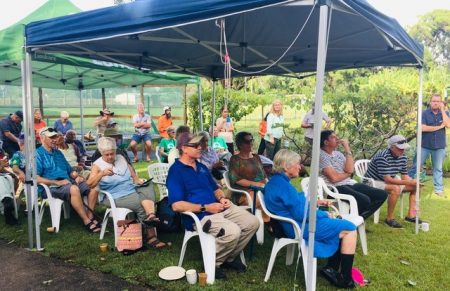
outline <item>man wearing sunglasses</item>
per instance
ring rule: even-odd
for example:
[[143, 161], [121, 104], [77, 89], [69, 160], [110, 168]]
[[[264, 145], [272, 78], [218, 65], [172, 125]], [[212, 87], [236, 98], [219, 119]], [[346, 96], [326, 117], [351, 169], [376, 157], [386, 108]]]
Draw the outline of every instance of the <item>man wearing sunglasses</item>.
[[94, 209], [98, 195], [97, 191], [88, 187], [83, 177], [79, 176], [77, 172], [73, 170], [61, 152], [56, 147], [58, 133], [53, 128], [45, 127], [40, 130], [42, 146], [37, 149], [35, 154], [36, 158], [37, 172], [37, 182], [49, 186], [52, 196], [65, 201], [69, 201], [73, 208], [81, 218], [86, 228], [89, 232], [96, 233], [100, 232], [101, 226], [93, 217], [92, 212], [84, 208], [82, 197], [87, 195], [89, 209]]
[[[180, 158], [170, 167], [167, 180], [167, 185], [169, 192], [169, 203], [175, 212], [191, 211], [197, 215], [203, 227], [203, 231], [207, 232], [216, 237], [216, 264], [215, 279], [226, 279], [225, 269], [233, 269], [239, 272], [244, 272], [247, 268], [240, 260], [239, 255], [258, 229], [259, 223], [255, 216], [244, 209], [233, 204], [224, 194], [212, 177], [207, 167], [196, 160], [201, 157], [201, 146], [202, 136], [194, 136], [189, 133], [182, 133], [177, 139], [177, 147], [180, 151]], [[182, 220], [186, 229], [193, 230], [193, 221], [191, 217], [183, 215]]]
[[405, 218], [405, 221], [415, 223], [415, 216], [416, 206], [415, 202], [416, 188], [416, 180], [409, 177], [407, 170], [407, 157], [404, 152], [409, 148], [406, 138], [401, 135], [395, 135], [388, 139], [388, 148], [376, 153], [369, 164], [368, 169], [365, 176], [374, 180], [374, 187], [386, 190], [389, 194], [387, 216], [385, 223], [392, 228], [404, 228], [401, 224], [394, 219], [394, 210], [398, 199], [403, 192], [407, 192], [410, 193], [408, 214]]

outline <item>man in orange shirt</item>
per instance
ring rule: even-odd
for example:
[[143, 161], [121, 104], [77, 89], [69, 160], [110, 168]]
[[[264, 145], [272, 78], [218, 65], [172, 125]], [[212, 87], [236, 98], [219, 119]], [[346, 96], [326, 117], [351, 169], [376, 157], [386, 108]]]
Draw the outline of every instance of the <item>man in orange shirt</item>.
[[158, 122], [158, 130], [160, 134], [161, 138], [169, 138], [167, 131], [167, 128], [173, 124], [173, 122], [171, 116], [171, 107], [167, 106], [166, 105], [163, 109], [163, 111], [164, 113], [159, 117]]

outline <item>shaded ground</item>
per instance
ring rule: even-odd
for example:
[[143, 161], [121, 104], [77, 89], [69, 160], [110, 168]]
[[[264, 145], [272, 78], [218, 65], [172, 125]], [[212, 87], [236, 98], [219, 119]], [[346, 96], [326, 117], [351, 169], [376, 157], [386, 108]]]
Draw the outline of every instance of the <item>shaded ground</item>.
[[153, 288], [135, 285], [112, 275], [86, 269], [63, 261], [59, 259], [45, 256], [40, 253], [31, 252], [13, 245], [9, 245], [4, 241], [0, 239], [0, 289], [3, 290], [151, 290]]

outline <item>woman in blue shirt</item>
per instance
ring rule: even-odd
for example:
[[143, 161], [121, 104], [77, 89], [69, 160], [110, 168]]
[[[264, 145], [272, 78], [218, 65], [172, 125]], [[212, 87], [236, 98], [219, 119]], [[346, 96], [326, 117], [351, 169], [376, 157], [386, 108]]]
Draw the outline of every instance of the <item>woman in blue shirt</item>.
[[[329, 212], [317, 210], [314, 255], [316, 257], [329, 258], [327, 265], [321, 270], [321, 274], [329, 281], [336, 286], [342, 288], [352, 288], [355, 286], [351, 276], [351, 272], [356, 245], [357, 234], [355, 225], [348, 221], [339, 219], [330, 218]], [[306, 200], [304, 192], [298, 192], [290, 182], [290, 179], [298, 177], [301, 167], [299, 155], [293, 151], [282, 149], [274, 156], [273, 175], [265, 187], [264, 201], [268, 210], [273, 214], [290, 218], [296, 221], [301, 228], [304, 215], [310, 215], [304, 212]], [[286, 236], [291, 238], [295, 237], [292, 225], [282, 222], [281, 225]], [[307, 216], [303, 234], [303, 238], [308, 242], [308, 232], [309, 222]], [[319, 200], [317, 205], [328, 205], [327, 201]]]

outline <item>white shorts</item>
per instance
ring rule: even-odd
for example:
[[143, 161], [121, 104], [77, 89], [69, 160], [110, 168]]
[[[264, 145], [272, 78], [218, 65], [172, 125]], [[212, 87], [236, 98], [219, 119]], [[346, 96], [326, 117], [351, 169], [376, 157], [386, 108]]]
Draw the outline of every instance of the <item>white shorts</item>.
[[[386, 186], [386, 183], [384, 181], [374, 180], [373, 181], [373, 187], [374, 187], [378, 189], [385, 190]], [[405, 185], [399, 185], [400, 187], [401, 192], [403, 192], [403, 191], [405, 187]]]

